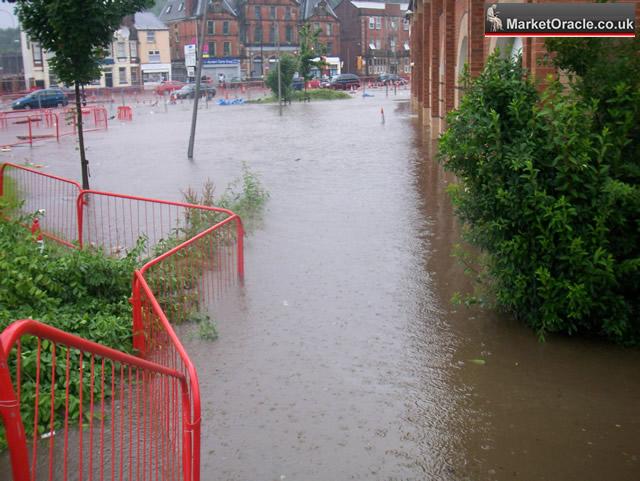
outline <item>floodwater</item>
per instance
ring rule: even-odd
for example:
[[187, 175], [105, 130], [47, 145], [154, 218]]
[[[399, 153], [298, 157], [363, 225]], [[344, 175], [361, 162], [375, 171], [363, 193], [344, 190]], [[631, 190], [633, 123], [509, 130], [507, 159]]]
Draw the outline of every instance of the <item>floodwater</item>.
[[[411, 113], [406, 90], [388, 98], [380, 91], [370, 98], [291, 105], [280, 118], [275, 105], [215, 106], [200, 111], [195, 160], [186, 159], [189, 105], [136, 108], [133, 124], [112, 122], [109, 131], [87, 134], [93, 188], [178, 200], [186, 186], [199, 187], [210, 177], [220, 190], [240, 174], [243, 161], [259, 176], [271, 195], [261, 220], [251, 231], [246, 243], [246, 284], [229, 293], [213, 312], [221, 338], [211, 344], [183, 330], [184, 342], [198, 369], [203, 399], [202, 480], [256, 481], [289, 480], [640, 480], [640, 352], [595, 341], [552, 336], [543, 344], [525, 327], [497, 313], [454, 306], [449, 300], [455, 292], [472, 288], [451, 254], [460, 232], [444, 188], [451, 179], [434, 160], [434, 148]], [[1, 154], [1, 159], [42, 164], [47, 172], [79, 178], [79, 160], [69, 139]]]

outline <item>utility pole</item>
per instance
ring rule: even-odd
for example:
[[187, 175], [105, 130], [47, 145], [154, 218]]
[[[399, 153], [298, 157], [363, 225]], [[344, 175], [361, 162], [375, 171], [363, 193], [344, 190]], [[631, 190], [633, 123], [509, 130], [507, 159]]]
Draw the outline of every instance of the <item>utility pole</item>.
[[193, 154], [197, 117], [198, 103], [200, 95], [200, 89], [203, 60], [204, 46], [206, 27], [208, 8], [209, 2], [205, 0], [203, 8], [201, 27], [199, 42], [198, 55], [196, 71], [196, 81], [192, 117], [190, 135], [188, 149], [188, 158], [193, 159]]
[[280, 53], [280, 49], [279, 30], [277, 21], [277, 17], [274, 23], [274, 27], [276, 36], [277, 54], [277, 62], [278, 62], [277, 66], [278, 88], [279, 111], [279, 115], [282, 116], [283, 107], [282, 103], [281, 86], [281, 76]]

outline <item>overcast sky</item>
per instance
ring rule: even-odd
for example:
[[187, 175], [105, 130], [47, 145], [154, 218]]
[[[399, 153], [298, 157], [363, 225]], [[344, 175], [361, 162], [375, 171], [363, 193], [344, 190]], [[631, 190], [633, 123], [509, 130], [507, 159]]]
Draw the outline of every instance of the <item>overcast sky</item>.
[[0, 28], [13, 28], [18, 26], [18, 20], [13, 14], [14, 4], [0, 3]]

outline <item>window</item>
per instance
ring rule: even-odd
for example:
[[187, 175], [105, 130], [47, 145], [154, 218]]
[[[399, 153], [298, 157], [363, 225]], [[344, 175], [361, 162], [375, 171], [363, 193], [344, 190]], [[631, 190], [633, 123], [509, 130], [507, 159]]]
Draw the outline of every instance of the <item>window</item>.
[[321, 24], [317, 22], [315, 23], [314, 24], [314, 30], [317, 31], [321, 31], [320, 25]]
[[270, 8], [270, 19], [276, 19], [276, 8], [278, 7], [272, 6]]
[[286, 7], [285, 10], [285, 19], [287, 20], [291, 20], [291, 7]]
[[208, 53], [209, 57], [215, 57], [216, 55], [216, 42], [208, 42]]
[[130, 54], [131, 58], [136, 58], [138, 57], [137, 42], [135, 41], [130, 41], [129, 44]]
[[381, 44], [380, 39], [376, 39], [375, 41], [375, 45], [376, 49], [378, 49], [379, 51]]
[[39, 43], [34, 42], [32, 43], [33, 53], [33, 58], [34, 64], [39, 65], [43, 64], [42, 63], [42, 51], [41, 47]]
[[285, 34], [286, 42], [293, 42], [293, 28], [291, 25], [287, 25], [286, 28]]
[[382, 25], [382, 17], [375, 17], [375, 22], [377, 31], [378, 30], [380, 30]]
[[224, 52], [223, 52], [225, 57], [227, 57], [231, 56], [231, 43], [229, 42], [224, 42], [223, 46]]
[[147, 43], [155, 43], [155, 31], [147, 31], [146, 33]]
[[397, 30], [397, 22], [393, 19], [391, 19], [390, 22], [390, 28], [393, 30]]
[[138, 71], [136, 68], [132, 68], [131, 71], [131, 82], [133, 85], [138, 84], [139, 80], [138, 75]]
[[369, 17], [369, 29], [375, 29], [375, 17]]
[[408, 31], [409, 29], [409, 20], [405, 19], [403, 21], [403, 30]]
[[390, 39], [390, 49], [394, 51], [396, 50], [396, 40], [394, 39]]
[[327, 36], [331, 36], [333, 33], [332, 25], [331, 23], [327, 23], [326, 26], [326, 30]]
[[276, 32], [277, 24], [272, 22], [269, 34], [269, 42], [273, 44], [275, 43], [276, 36]]
[[326, 46], [327, 50], [327, 55], [332, 55], [333, 51], [333, 43], [331, 42], [327, 42]]
[[213, 20], [208, 20], [207, 23], [207, 35], [214, 35], [215, 33], [215, 21]]
[[255, 17], [257, 19], [261, 19], [261, 10], [260, 6], [256, 6], [254, 7]]
[[119, 82], [120, 84], [124, 84], [128, 83], [127, 78], [127, 70], [125, 67], [121, 67], [118, 69], [119, 75]]
[[126, 43], [118, 41], [116, 45], [116, 55], [119, 59], [126, 58], [126, 53], [125, 44]]
[[161, 62], [159, 50], [151, 50], [149, 51], [148, 52], [148, 59], [149, 63], [159, 63]]
[[165, 11], [165, 14], [169, 14], [170, 13], [172, 9], [172, 5], [168, 5]]
[[261, 25], [257, 25], [255, 28], [254, 37], [254, 41], [257, 43], [262, 43], [263, 41], [263, 36], [262, 27]]
[[182, 11], [184, 8], [184, 2], [181, 2], [178, 8], [178, 11]]
[[229, 35], [229, 21], [224, 21], [223, 24], [223, 35]]

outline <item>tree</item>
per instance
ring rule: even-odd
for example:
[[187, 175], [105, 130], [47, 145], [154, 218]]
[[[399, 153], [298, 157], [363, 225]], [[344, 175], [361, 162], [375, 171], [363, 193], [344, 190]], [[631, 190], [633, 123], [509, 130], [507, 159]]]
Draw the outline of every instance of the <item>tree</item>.
[[[322, 57], [326, 52], [326, 46], [319, 41], [320, 28], [313, 30], [310, 24], [306, 23], [299, 29], [300, 51], [298, 60], [299, 64], [299, 74], [305, 79], [305, 91], [306, 89], [306, 81], [312, 80], [312, 69], [315, 68], [321, 69], [326, 64], [322, 61]], [[321, 60], [313, 60], [319, 58]]]
[[[297, 65], [297, 61], [295, 57], [285, 54], [280, 57], [281, 81], [281, 89], [282, 97], [285, 101], [290, 100], [291, 96], [293, 77], [295, 73]], [[266, 81], [267, 86], [274, 92], [274, 95], [278, 95], [278, 79], [277, 68], [272, 68], [269, 72]]]
[[31, 39], [40, 43], [42, 48], [52, 53], [53, 57], [49, 61], [51, 68], [63, 83], [75, 86], [76, 107], [83, 189], [89, 189], [88, 172], [88, 162], [85, 155], [81, 104], [80, 86], [101, 77], [101, 63], [105, 49], [109, 48], [113, 38], [113, 33], [121, 24], [124, 17], [153, 6], [154, 0], [17, 0], [16, 13], [25, 32]]

